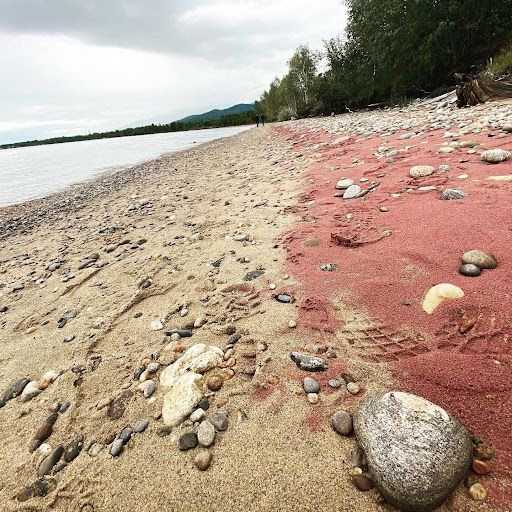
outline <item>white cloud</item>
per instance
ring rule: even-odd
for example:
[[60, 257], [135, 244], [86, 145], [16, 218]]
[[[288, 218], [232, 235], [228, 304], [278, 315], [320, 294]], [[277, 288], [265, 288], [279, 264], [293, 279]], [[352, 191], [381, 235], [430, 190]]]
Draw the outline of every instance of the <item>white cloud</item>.
[[273, 77], [284, 72], [286, 61], [299, 43], [307, 42], [319, 49], [323, 40], [343, 31], [345, 12], [339, 0], [323, 0], [314, 4], [305, 0], [252, 0], [180, 1], [158, 0], [89, 0], [0, 0], [0, 74], [0, 143], [16, 139], [120, 128], [167, 112], [169, 121], [184, 115], [257, 99]]

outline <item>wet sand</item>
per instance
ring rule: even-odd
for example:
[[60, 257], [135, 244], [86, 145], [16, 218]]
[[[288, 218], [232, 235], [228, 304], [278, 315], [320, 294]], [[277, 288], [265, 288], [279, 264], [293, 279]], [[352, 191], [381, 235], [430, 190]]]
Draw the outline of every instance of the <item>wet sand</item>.
[[[435, 123], [452, 123], [449, 110], [406, 109], [285, 123], [254, 130], [147, 163], [50, 198], [0, 210], [0, 305], [9, 307], [0, 317], [0, 390], [22, 376], [38, 380], [48, 369], [64, 373], [32, 401], [11, 400], [0, 411], [3, 435], [0, 442], [0, 501], [4, 510], [152, 511], [157, 510], [337, 510], [345, 512], [391, 510], [374, 490], [363, 494], [354, 487], [349, 476], [354, 437], [340, 437], [330, 427], [330, 417], [338, 408], [352, 412], [365, 393], [390, 389], [406, 389], [431, 399], [460, 418], [469, 430], [494, 446], [499, 454], [492, 474], [480, 480], [490, 492], [487, 504], [472, 503], [461, 484], [449, 510], [506, 510], [510, 489], [510, 390], [509, 303], [511, 272], [506, 248], [510, 246], [510, 182], [490, 182], [483, 179], [492, 174], [512, 174], [510, 161], [490, 167], [463, 148], [449, 154], [437, 154], [443, 133]], [[195, 453], [178, 451], [179, 426], [164, 438], [158, 435], [164, 390], [159, 387], [149, 400], [141, 395], [132, 376], [144, 359], [156, 353], [162, 366], [174, 362], [183, 349], [199, 342], [224, 347], [229, 339], [229, 325], [243, 336], [235, 347], [235, 376], [210, 398], [210, 415], [220, 403], [229, 413], [229, 429], [216, 435], [211, 468], [200, 473], [191, 462]], [[54, 477], [55, 490], [22, 503], [15, 499], [25, 486], [35, 482], [41, 453], [29, 453], [27, 446], [54, 401], [71, 401], [71, 408], [60, 416], [47, 443], [53, 448], [83, 435], [84, 451]], [[303, 373], [289, 359], [294, 349], [326, 357], [330, 370], [316, 376], [321, 385], [319, 404], [308, 404], [302, 386]], [[431, 317], [421, 311], [420, 301], [429, 286], [445, 280], [463, 287], [467, 296], [458, 303], [443, 304]], [[474, 246], [495, 253], [501, 265], [477, 278], [465, 278], [457, 273], [460, 255]], [[334, 197], [336, 180], [345, 177], [382, 181], [374, 193], [346, 201]], [[106, 446], [112, 435], [144, 418], [150, 419], [146, 431], [131, 438], [120, 457], [112, 458]], [[112, 420], [98, 404], [116, 396], [129, 385], [133, 393], [121, 418]], [[439, 192], [401, 192], [433, 183], [441, 188], [460, 185], [469, 195], [461, 201], [439, 201]], [[457, 325], [461, 314], [477, 311], [481, 318], [474, 333], [462, 339], [442, 332]], [[487, 138], [489, 127], [478, 124], [479, 134], [462, 135], [459, 140], [474, 139], [486, 147], [512, 148], [512, 136]], [[451, 171], [411, 183], [407, 170], [415, 164], [450, 165]], [[359, 395], [329, 388], [326, 382], [348, 370], [363, 388]], [[510, 104], [503, 103], [460, 112], [479, 120], [510, 113]], [[171, 346], [164, 331], [184, 327], [201, 316], [207, 323]], [[331, 237], [332, 233], [362, 242], [358, 247], [339, 246]], [[279, 292], [291, 293], [295, 302], [283, 305], [273, 298]], [[264, 274], [240, 287], [247, 272], [261, 269]], [[384, 345], [375, 328], [388, 340], [402, 333], [398, 346]], [[61, 328], [57, 324], [67, 310], [77, 314]], [[87, 453], [93, 442], [105, 447], [95, 458]], [[405, 141], [397, 138], [407, 129], [420, 134]], [[151, 322], [163, 318], [164, 330], [152, 331]], [[320, 271], [321, 264], [337, 263], [335, 272]], [[386, 157], [392, 147], [406, 150]], [[491, 327], [499, 331], [498, 338], [488, 336]], [[61, 265], [51, 272], [46, 270], [54, 261]], [[12, 291], [15, 282], [24, 288]]]

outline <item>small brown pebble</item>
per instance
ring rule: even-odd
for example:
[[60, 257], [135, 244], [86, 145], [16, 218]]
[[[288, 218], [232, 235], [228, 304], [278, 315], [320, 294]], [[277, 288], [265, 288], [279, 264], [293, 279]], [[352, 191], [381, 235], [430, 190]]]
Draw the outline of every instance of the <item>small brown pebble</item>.
[[161, 426], [157, 429], [156, 433], [159, 437], [163, 437], [167, 436], [171, 433], [172, 429], [170, 426], [164, 425], [162, 426]]
[[352, 481], [357, 488], [362, 492], [366, 492], [372, 489], [373, 487], [373, 483], [371, 479], [367, 476], [363, 474], [357, 474], [352, 476]]
[[224, 361], [227, 361], [233, 356], [234, 352], [233, 348], [231, 348], [227, 350], [224, 355]]
[[212, 391], [217, 391], [221, 389], [224, 381], [221, 377], [217, 376], [213, 376], [208, 379], [207, 384], [208, 388]]
[[194, 461], [194, 463], [197, 468], [201, 471], [206, 471], [210, 466], [212, 459], [212, 453], [208, 450], [202, 450], [195, 456]]
[[487, 474], [491, 472], [492, 468], [491, 465], [484, 461], [478, 459], [474, 459], [472, 464], [472, 468], [475, 473], [481, 475]]
[[487, 492], [485, 488], [479, 483], [475, 483], [468, 490], [469, 494], [473, 500], [478, 501], [483, 501], [485, 500], [487, 496]]
[[476, 458], [481, 460], [486, 461], [493, 459], [496, 455], [496, 453], [493, 448], [483, 443], [477, 445], [473, 447], [473, 453]]

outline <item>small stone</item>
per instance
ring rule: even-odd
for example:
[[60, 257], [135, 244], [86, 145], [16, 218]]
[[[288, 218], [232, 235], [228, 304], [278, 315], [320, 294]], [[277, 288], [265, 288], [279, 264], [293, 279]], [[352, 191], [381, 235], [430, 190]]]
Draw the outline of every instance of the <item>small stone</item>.
[[198, 439], [196, 434], [194, 433], [189, 432], [181, 435], [178, 442], [178, 446], [180, 450], [184, 451], [195, 448], [196, 447], [198, 443]]
[[307, 399], [309, 403], [314, 404], [318, 403], [319, 399], [319, 397], [317, 393], [308, 393], [307, 395]]
[[295, 363], [299, 369], [306, 371], [315, 372], [326, 371], [328, 367], [324, 360], [318, 357], [312, 356], [305, 354], [297, 352], [292, 352], [290, 356]]
[[482, 270], [477, 266], [473, 264], [464, 264], [460, 266], [459, 271], [462, 275], [473, 277], [475, 277], [481, 275]]
[[150, 323], [150, 327], [153, 331], [157, 331], [163, 329], [163, 325], [161, 321], [159, 320], [155, 320]]
[[353, 186], [354, 182], [352, 179], [347, 178], [343, 178], [337, 182], [335, 188], [339, 190], [343, 190], [348, 189], [352, 184]]
[[146, 380], [144, 384], [143, 394], [145, 398], [147, 398], [151, 397], [156, 389], [156, 385], [154, 381], [152, 380]]
[[459, 189], [447, 189], [442, 192], [440, 196], [441, 200], [455, 200], [462, 199], [466, 197], [466, 194], [463, 190]]
[[336, 389], [340, 388], [341, 387], [341, 383], [340, 381], [335, 379], [332, 379], [328, 381], [328, 384], [331, 388]]
[[147, 371], [150, 373], [154, 373], [158, 371], [160, 366], [159, 363], [155, 362], [153, 362], [147, 365]]
[[24, 402], [28, 401], [32, 399], [41, 393], [41, 390], [37, 381], [30, 381], [25, 387], [22, 392], [20, 397], [20, 401]]
[[380, 206], [379, 209], [382, 212], [389, 212], [389, 208], [385, 206]]
[[475, 473], [479, 475], [484, 475], [489, 473], [493, 470], [490, 464], [482, 460], [476, 459], [474, 459], [472, 463], [472, 468]]
[[115, 439], [112, 444], [111, 446], [110, 453], [113, 457], [115, 457], [119, 456], [122, 452], [124, 448], [124, 443], [122, 439]]
[[297, 326], [297, 325], [296, 321], [292, 320], [291, 319], [288, 323], [288, 327], [291, 329], [296, 328]]
[[475, 483], [469, 488], [468, 492], [471, 498], [475, 501], [485, 501], [485, 500], [487, 496], [487, 492], [485, 488], [479, 483]]
[[373, 483], [371, 479], [367, 476], [363, 474], [360, 474], [356, 475], [352, 475], [352, 481], [357, 488], [358, 489], [363, 492], [367, 492], [373, 488]]
[[343, 410], [335, 412], [331, 418], [331, 424], [334, 430], [340, 435], [347, 436], [351, 434], [353, 429], [353, 425], [352, 418], [349, 413]]
[[194, 463], [197, 468], [201, 471], [205, 471], [210, 467], [212, 459], [212, 453], [208, 450], [202, 450], [195, 456], [194, 461]]
[[461, 259], [463, 264], [471, 264], [475, 265], [481, 269], [493, 269], [498, 266], [498, 262], [495, 256], [489, 253], [479, 250], [475, 249], [467, 252], [463, 255]]
[[221, 389], [223, 385], [223, 379], [219, 376], [213, 376], [208, 379], [207, 384], [208, 388], [212, 391], [217, 391]]
[[326, 263], [328, 264], [323, 264], [321, 265], [320, 270], [324, 271], [331, 272], [335, 271], [337, 268], [337, 264], [335, 263]]
[[351, 393], [352, 395], [356, 395], [360, 392], [360, 388], [358, 384], [354, 382], [349, 382], [346, 387], [350, 394]]
[[64, 446], [60, 445], [55, 448], [52, 451], [45, 459], [43, 459], [38, 469], [38, 476], [42, 477], [50, 473], [53, 468], [59, 461], [64, 451]]
[[208, 410], [210, 405], [209, 402], [208, 398], [204, 398], [202, 399], [201, 399], [197, 406], [197, 407], [202, 409], [205, 411], [207, 411]]
[[438, 173], [446, 173], [450, 171], [451, 169], [449, 165], [443, 164], [444, 165], [440, 165], [437, 170]]
[[[43, 478], [36, 481], [32, 484], [26, 487], [18, 494], [17, 498], [18, 502], [24, 502], [32, 498], [37, 497], [43, 497], [54, 490], [57, 486], [57, 481], [53, 478]], [[31, 511], [35, 509], [30, 508]]]
[[348, 200], [346, 199], [351, 199], [357, 197], [362, 191], [361, 187], [358, 185], [352, 185], [348, 187], [343, 195], [343, 199]]
[[97, 443], [93, 443], [90, 447], [88, 451], [89, 456], [92, 457], [96, 457], [101, 451], [103, 447], [101, 444]]
[[512, 153], [508, 151], [501, 149], [495, 149], [491, 150], [485, 151], [481, 153], [481, 160], [485, 162], [495, 164], [503, 162], [508, 160], [512, 157]]
[[127, 444], [128, 442], [131, 438], [133, 433], [133, 429], [130, 426], [126, 426], [128, 427], [123, 428], [118, 438], [119, 439], [123, 441], [123, 444]]
[[136, 433], [141, 433], [145, 431], [149, 424], [149, 420], [147, 419], [142, 419], [135, 423], [133, 427], [133, 431]]
[[62, 414], [68, 410], [71, 405], [71, 402], [67, 401], [66, 400], [61, 406], [59, 410], [60, 413]]
[[264, 271], [260, 270], [254, 270], [256, 271], [251, 271], [246, 274], [243, 279], [243, 281], [251, 281], [256, 279], [264, 274]]
[[169, 435], [171, 433], [172, 429], [172, 427], [165, 425], [159, 427], [158, 428], [156, 432], [157, 436], [161, 437], [165, 437]]
[[487, 461], [493, 459], [496, 455], [495, 450], [491, 447], [483, 443], [481, 443], [473, 447], [473, 453], [475, 457], [481, 460]]
[[203, 420], [200, 424], [197, 431], [197, 436], [199, 444], [205, 447], [209, 447], [214, 441], [216, 433], [214, 425], [208, 420]]
[[234, 333], [230, 335], [228, 340], [228, 344], [234, 345], [235, 344], [241, 339], [241, 335], [238, 333]]
[[65, 462], [60, 462], [54, 467], [51, 473], [52, 475], [56, 475], [57, 474], [65, 468], [68, 464]]
[[194, 423], [200, 421], [204, 418], [206, 414], [204, 410], [200, 408], [197, 408], [190, 416], [190, 420]]
[[409, 174], [411, 177], [416, 178], [429, 176], [433, 174], [435, 170], [435, 168], [431, 166], [425, 165], [421, 165], [419, 166], [415, 166], [410, 169]]
[[229, 423], [228, 416], [226, 412], [222, 410], [218, 410], [213, 416], [210, 421], [217, 431], [223, 431], [227, 430]]
[[445, 154], [451, 153], [455, 151], [455, 148], [448, 146], [443, 146], [445, 147], [441, 147], [438, 151], [438, 153]]
[[283, 303], [290, 303], [292, 302], [292, 298], [290, 295], [284, 294], [278, 294], [276, 298], [277, 301]]
[[0, 306], [0, 313], [4, 313], [8, 311], [8, 307], [6, 306]]
[[310, 393], [318, 393], [320, 389], [320, 386], [317, 381], [310, 377], [305, 377], [303, 383], [304, 391], [309, 394]]
[[83, 447], [83, 438], [81, 437], [70, 442], [66, 447], [64, 451], [64, 460], [69, 463], [73, 461], [80, 453]]

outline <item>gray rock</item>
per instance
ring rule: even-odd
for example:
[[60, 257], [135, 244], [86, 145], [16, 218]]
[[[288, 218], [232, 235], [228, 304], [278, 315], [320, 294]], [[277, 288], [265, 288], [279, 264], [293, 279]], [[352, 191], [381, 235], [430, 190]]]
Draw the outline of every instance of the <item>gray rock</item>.
[[149, 420], [147, 419], [142, 419], [134, 424], [133, 429], [134, 432], [136, 433], [140, 433], [144, 432], [149, 424]]
[[253, 270], [255, 271], [251, 271], [246, 274], [243, 279], [245, 281], [251, 281], [255, 279], [256, 279], [264, 274], [264, 271], [262, 270]]
[[122, 439], [115, 439], [112, 444], [110, 451], [110, 454], [114, 457], [115, 457], [119, 456], [122, 452], [124, 447], [124, 443]]
[[441, 200], [455, 200], [462, 199], [466, 197], [466, 194], [463, 190], [459, 189], [447, 189], [442, 192], [440, 196]]
[[482, 270], [477, 266], [473, 264], [464, 264], [460, 266], [459, 271], [462, 275], [473, 277], [479, 276], [481, 274]]
[[156, 388], [156, 383], [152, 380], [147, 380], [145, 383], [144, 389], [143, 393], [144, 397], [148, 398], [151, 397], [154, 392]]
[[119, 436], [119, 439], [123, 441], [123, 444], [127, 444], [130, 439], [131, 439], [133, 433], [133, 429], [129, 426], [123, 428]]
[[318, 393], [320, 389], [320, 386], [317, 381], [310, 377], [305, 377], [303, 383], [304, 391], [307, 393]]
[[454, 418], [441, 408], [422, 398], [402, 392], [389, 392], [369, 397], [362, 401], [354, 415], [354, 427], [359, 443], [364, 451], [371, 476], [375, 485], [390, 504], [408, 512], [430, 512], [442, 503], [468, 472], [472, 459], [472, 445], [471, 440], [463, 426]]
[[184, 451], [195, 448], [196, 447], [198, 443], [198, 439], [196, 434], [194, 433], [189, 432], [184, 434], [180, 436], [178, 443], [178, 446], [180, 450]]
[[332, 379], [328, 381], [328, 384], [331, 388], [336, 389], [340, 388], [341, 387], [341, 383], [340, 381], [335, 379]]
[[83, 447], [83, 438], [81, 437], [70, 442], [66, 447], [64, 453], [64, 460], [69, 463], [73, 461], [80, 453]]
[[351, 199], [356, 197], [360, 194], [362, 190], [360, 186], [358, 185], [352, 185], [348, 187], [343, 195], [343, 199]]
[[208, 420], [203, 420], [200, 424], [197, 431], [198, 443], [205, 447], [208, 447], [214, 443], [216, 433], [214, 425]]
[[335, 412], [331, 418], [331, 424], [334, 430], [341, 435], [347, 436], [351, 434], [353, 429], [353, 424], [352, 419], [349, 413], [343, 410]]
[[30, 379], [26, 378], [22, 378], [15, 381], [10, 385], [9, 385], [0, 399], [0, 408], [4, 406], [8, 401], [19, 396], [30, 381]]
[[305, 354], [296, 352], [292, 352], [290, 357], [295, 363], [299, 369], [306, 371], [315, 372], [326, 371], [328, 367], [324, 360], [318, 357], [312, 356]]
[[435, 170], [435, 168], [431, 166], [425, 165], [418, 165], [420, 166], [415, 166], [410, 169], [409, 174], [411, 177], [416, 178], [429, 176], [433, 174]]
[[290, 295], [284, 294], [278, 294], [276, 298], [277, 301], [283, 303], [290, 303], [292, 302], [292, 298]]
[[88, 453], [90, 457], [96, 457], [101, 451], [103, 447], [101, 444], [97, 443], [93, 443], [90, 448], [89, 447]]
[[485, 162], [494, 164], [503, 162], [508, 160], [512, 157], [512, 153], [502, 149], [494, 149], [492, 150], [485, 151], [481, 153], [481, 160]]
[[50, 453], [45, 459], [43, 459], [38, 469], [38, 476], [42, 477], [50, 473], [53, 468], [59, 461], [64, 451], [64, 446], [60, 445], [55, 448]]
[[222, 410], [218, 410], [213, 416], [210, 421], [217, 431], [224, 431], [228, 428], [229, 422], [227, 412], [226, 412]]

